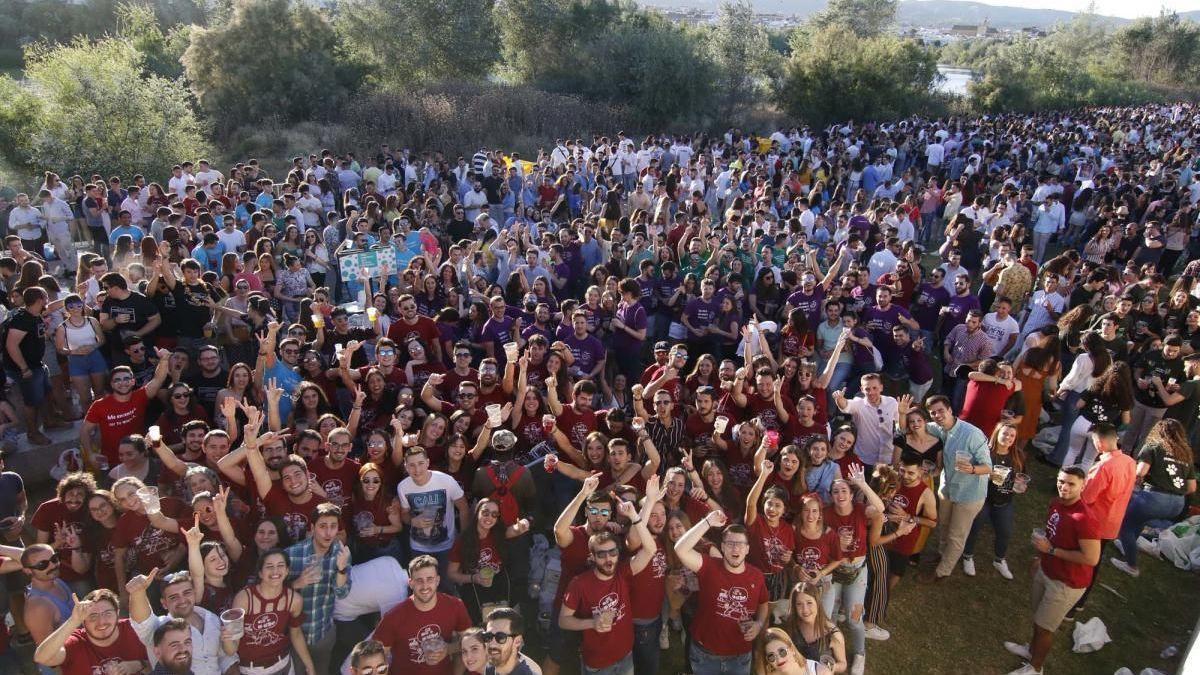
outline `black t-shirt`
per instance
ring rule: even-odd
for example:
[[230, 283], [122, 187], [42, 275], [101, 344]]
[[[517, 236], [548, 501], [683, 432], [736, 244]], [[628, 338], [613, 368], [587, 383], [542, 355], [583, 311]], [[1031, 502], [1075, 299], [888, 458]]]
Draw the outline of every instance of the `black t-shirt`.
[[1126, 340], [1119, 334], [1111, 340], [1106, 340], [1101, 336], [1101, 341], [1109, 352], [1113, 361], [1120, 361], [1125, 360], [1128, 356], [1128, 345]]
[[1146, 444], [1138, 454], [1137, 461], [1146, 463], [1151, 467], [1143, 480], [1143, 486], [1158, 492], [1180, 495], [1185, 495], [1187, 490], [1187, 481], [1195, 478], [1195, 470], [1193, 466], [1166, 455], [1164, 448], [1157, 444]]
[[452, 220], [448, 223], [446, 228], [452, 240], [456, 242], [465, 239], [472, 239], [474, 234], [474, 225], [469, 220]]
[[489, 204], [497, 204], [501, 203], [501, 197], [500, 192], [503, 181], [500, 177], [488, 176], [481, 180], [481, 185], [485, 192], [487, 200]]
[[[1137, 368], [1141, 368], [1141, 378], [1150, 379], [1156, 375], [1161, 378], [1164, 386], [1170, 385], [1173, 378], [1176, 384], [1181, 383], [1185, 378], [1183, 362], [1182, 358], [1167, 360], [1161, 351], [1155, 351], [1145, 354], [1137, 364]], [[1163, 400], [1159, 397], [1157, 389], [1152, 385], [1145, 389], [1135, 386], [1134, 391], [1136, 400], [1147, 406], [1157, 408], [1166, 408]]]
[[[325, 334], [325, 340], [322, 346], [321, 353], [325, 356], [328, 363], [336, 364], [337, 344], [343, 347], [351, 341], [363, 342], [377, 338], [374, 329], [358, 327], [350, 327], [345, 335], [329, 329]], [[358, 368], [368, 365], [367, 358], [363, 349], [354, 351], [350, 364], [351, 368]]]
[[[45, 321], [40, 317], [33, 315], [23, 308], [18, 308], [10, 317], [9, 329], [23, 331], [24, 335], [17, 346], [28, 368], [35, 368], [42, 362], [45, 354], [46, 336], [46, 330]], [[13, 370], [18, 370], [18, 365], [11, 355], [7, 353], [7, 345], [4, 362]]]
[[1094, 424], [1105, 423], [1120, 427], [1122, 414], [1126, 411], [1104, 396], [1089, 390], [1082, 395], [1083, 406], [1079, 414]]
[[[127, 298], [118, 301], [109, 296], [101, 306], [101, 313], [106, 314], [116, 322], [118, 316], [126, 316], [129, 320], [123, 323], [118, 323], [113, 335], [109, 341], [109, 345], [116, 345], [118, 349], [122, 342], [121, 338], [143, 328], [152, 317], [159, 314], [158, 307], [145, 296], [137, 291], [132, 291]], [[153, 332], [143, 337], [148, 344], [153, 343]]]
[[174, 337], [178, 335], [177, 330], [177, 326], [176, 313], [177, 305], [175, 297], [172, 293], [164, 291], [151, 296], [150, 299], [158, 309], [161, 317], [161, 322], [159, 327], [156, 331], [158, 335], [165, 337]]
[[211, 298], [211, 292], [207, 284], [201, 283], [190, 286], [179, 280], [171, 293], [175, 301], [175, 311], [174, 322], [176, 326], [177, 335], [181, 337], [198, 338], [203, 337], [203, 328], [212, 319], [212, 311], [205, 302]]
[[1072, 291], [1069, 299], [1068, 308], [1073, 309], [1078, 306], [1091, 303], [1104, 295], [1101, 289], [1093, 290], [1089, 290], [1082, 284], [1081, 284]]
[[215, 375], [210, 378], [199, 371], [185, 380], [194, 390], [196, 399], [205, 409], [210, 419], [214, 417], [215, 402], [217, 395], [226, 385], [228, 381], [228, 372], [221, 370]]

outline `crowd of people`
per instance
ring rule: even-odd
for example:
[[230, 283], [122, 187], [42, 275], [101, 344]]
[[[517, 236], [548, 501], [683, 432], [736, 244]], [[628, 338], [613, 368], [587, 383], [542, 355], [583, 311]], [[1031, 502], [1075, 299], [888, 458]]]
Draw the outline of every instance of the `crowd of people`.
[[[1025, 584], [1024, 561], [1007, 557], [1014, 538], [1029, 538], [1039, 557], [1032, 576], [1032, 631], [1005, 642], [1017, 675], [1041, 674], [1056, 631], [1082, 609], [1101, 569], [1138, 576], [1142, 531], [1181, 519], [1195, 490], [1200, 402], [1200, 107], [1182, 105], [788, 128], [774, 132], [565, 139], [529, 158], [491, 148], [460, 157], [384, 147], [364, 157], [322, 150], [269, 177], [255, 159], [221, 171], [206, 160], [175, 165], [170, 176], [46, 176], [39, 189], [4, 197], [2, 362], [17, 405], [0, 408], [5, 440], [48, 445], [43, 429], [79, 420], [79, 451], [65, 453], [54, 496], [31, 507], [20, 474], [0, 473], [0, 570], [13, 619], [10, 654], [27, 645], [39, 669], [66, 675], [336, 673], [658, 674], [681, 647], [685, 673], [865, 673], [868, 641], [888, 641], [888, 598], [898, 584], [991, 574]], [[1036, 532], [1015, 531], [1016, 506], [1029, 499], [1035, 460], [1058, 467], [1051, 501], [1022, 507], [1047, 514]], [[991, 570], [974, 560], [985, 525], [992, 532]]]

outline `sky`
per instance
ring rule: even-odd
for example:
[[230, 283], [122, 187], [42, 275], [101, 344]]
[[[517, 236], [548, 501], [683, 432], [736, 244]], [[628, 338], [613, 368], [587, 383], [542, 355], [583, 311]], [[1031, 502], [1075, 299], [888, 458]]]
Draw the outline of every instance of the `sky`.
[[[1182, 12], [1200, 10], [1200, 0], [1169, 0], [1142, 2], [1135, 2], [1131, 0], [1095, 0], [1097, 14], [1130, 18], [1157, 15], [1162, 7], [1173, 11]], [[1086, 9], [1089, 4], [1088, 0], [976, 0], [987, 4], [1042, 9], [1052, 9], [1076, 12]]]

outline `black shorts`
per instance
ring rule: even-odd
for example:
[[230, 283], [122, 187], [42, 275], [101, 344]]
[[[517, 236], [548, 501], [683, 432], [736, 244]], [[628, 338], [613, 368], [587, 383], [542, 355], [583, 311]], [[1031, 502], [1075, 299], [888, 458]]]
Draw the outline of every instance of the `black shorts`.
[[904, 577], [909, 566], [909, 562], [913, 559], [913, 554], [901, 554], [890, 549], [885, 550], [888, 561], [889, 569], [890, 574], [900, 577]]

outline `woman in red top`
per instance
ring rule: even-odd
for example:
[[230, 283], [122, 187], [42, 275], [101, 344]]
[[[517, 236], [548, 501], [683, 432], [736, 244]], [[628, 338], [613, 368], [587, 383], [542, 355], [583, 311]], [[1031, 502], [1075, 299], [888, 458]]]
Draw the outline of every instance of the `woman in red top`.
[[985, 435], [990, 437], [997, 423], [1001, 420], [1002, 414], [1010, 396], [1015, 392], [1021, 390], [1021, 382], [1014, 380], [1011, 365], [986, 358], [980, 364], [977, 370], [970, 373], [960, 419], [967, 421], [979, 428]]
[[810, 326], [806, 312], [801, 309], [794, 309], [789, 312], [787, 324], [783, 328], [780, 335], [779, 352], [782, 359], [795, 356], [805, 358], [811, 356], [815, 347], [815, 333]]
[[823, 514], [824, 504], [817, 493], [810, 493], [800, 496], [801, 505], [795, 527], [795, 552], [794, 556], [796, 576], [802, 581], [812, 583], [821, 583], [841, 562], [841, 554], [836, 534], [825, 526]]
[[374, 429], [366, 435], [365, 448], [365, 463], [372, 464], [381, 477], [382, 481], [381, 491], [385, 494], [396, 494], [396, 487], [403, 477], [403, 447], [394, 440], [403, 435], [402, 420], [394, 417], [391, 422], [392, 434], [384, 429]]
[[[747, 497], [745, 508], [745, 524], [749, 531], [751, 545], [749, 561], [764, 573], [773, 614], [777, 622], [787, 615], [788, 570], [791, 566], [795, 550], [795, 537], [793, 527], [783, 520], [787, 507], [787, 494], [783, 489], [776, 487], [767, 488], [764, 495], [764, 487], [774, 470], [774, 464], [770, 460], [762, 459], [758, 469], [758, 476]], [[758, 502], [761, 495], [762, 514], [760, 518]]]
[[[867, 555], [869, 522], [874, 518], [881, 518], [885, 512], [883, 503], [867, 483], [861, 465], [854, 465], [848, 472], [849, 480], [841, 479], [835, 481], [831, 490], [832, 503], [825, 509], [825, 522], [837, 533], [842, 562], [832, 573], [833, 582], [823, 598], [823, 604], [827, 615], [832, 615], [835, 602], [839, 598], [848, 618], [847, 631], [850, 638], [849, 653], [853, 655], [853, 672], [861, 672], [859, 661], [865, 662], [865, 627], [863, 621], [865, 599], [867, 588]], [[860, 491], [866, 498], [866, 503], [855, 501], [852, 486]]]
[[447, 576], [461, 587], [460, 595], [463, 599], [474, 622], [479, 623], [482, 619], [484, 606], [498, 602], [507, 602], [511, 595], [511, 580], [508, 569], [504, 564], [505, 540], [518, 537], [529, 530], [529, 521], [524, 517], [505, 529], [500, 517], [500, 504], [485, 497], [476, 504], [471, 522], [465, 524], [450, 553]]
[[168, 404], [155, 423], [160, 427], [163, 441], [166, 445], [173, 446], [182, 443], [181, 428], [188, 422], [194, 420], [210, 421], [208, 415], [205, 410], [200, 404], [195, 402], [192, 389], [186, 383], [178, 382], [171, 386], [168, 392]]
[[787, 445], [782, 448], [779, 453], [778, 465], [774, 472], [770, 474], [767, 480], [767, 485], [782, 490], [786, 495], [785, 503], [787, 508], [783, 518], [790, 522], [794, 519], [800, 507], [802, 496], [808, 492], [803, 455], [797, 445]]
[[226, 654], [237, 653], [242, 670], [253, 668], [264, 673], [289, 672], [293, 667], [290, 662], [294, 650], [308, 673], [316, 673], [302, 630], [303, 618], [301, 597], [285, 584], [289, 571], [289, 562], [286, 554], [278, 549], [266, 552], [261, 558], [257, 567], [258, 583], [242, 590], [235, 596], [232, 607], [245, 610], [243, 636], [236, 640], [222, 639], [222, 647]]
[[[82, 575], [93, 573], [97, 587], [117, 591], [118, 587], [115, 572], [115, 550], [111, 544], [111, 539], [118, 522], [118, 508], [116, 500], [109, 490], [98, 489], [88, 498], [87, 507], [90, 518], [85, 531], [85, 545], [70, 558], [72, 569]], [[129, 560], [125, 567], [129, 568]]]
[[282, 420], [280, 422], [290, 424], [293, 434], [309, 428], [316, 428], [318, 421], [324, 414], [333, 412], [324, 391], [320, 386], [308, 380], [303, 380], [300, 384], [294, 397], [295, 401], [292, 411], [290, 421]]
[[383, 556], [398, 556], [402, 550], [402, 543], [397, 535], [402, 531], [401, 508], [393, 492], [385, 492], [383, 474], [379, 467], [371, 461], [361, 466], [358, 473], [358, 483], [352, 504], [352, 534], [354, 538], [354, 559], [361, 563]]

